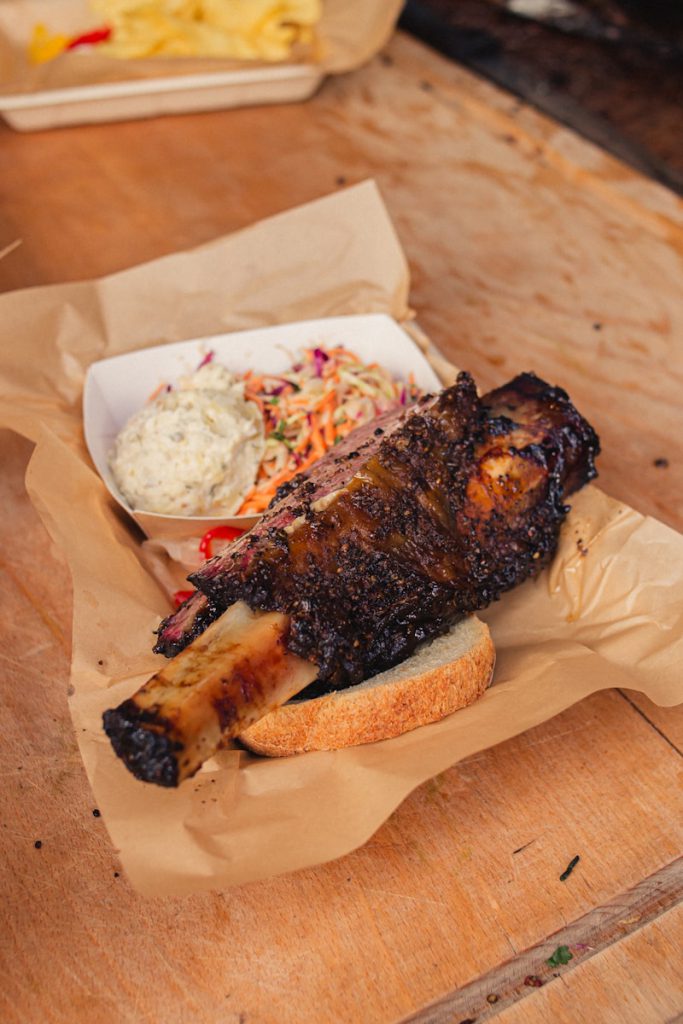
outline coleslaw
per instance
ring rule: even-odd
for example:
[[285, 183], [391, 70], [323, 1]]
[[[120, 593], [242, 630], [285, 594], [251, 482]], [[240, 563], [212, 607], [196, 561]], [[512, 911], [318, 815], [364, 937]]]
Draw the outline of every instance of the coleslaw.
[[245, 398], [257, 404], [264, 418], [265, 447], [255, 483], [237, 514], [258, 514], [264, 511], [281, 485], [309, 467], [352, 430], [390, 409], [413, 402], [419, 395], [412, 372], [406, 385], [376, 363], [364, 364], [356, 354], [341, 346], [326, 348], [319, 346], [304, 350], [291, 370], [280, 375], [255, 374], [251, 370], [244, 375]]

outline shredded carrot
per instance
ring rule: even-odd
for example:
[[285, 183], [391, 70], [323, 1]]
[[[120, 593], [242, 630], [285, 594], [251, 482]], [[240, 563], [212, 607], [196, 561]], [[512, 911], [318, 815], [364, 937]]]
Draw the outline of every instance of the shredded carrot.
[[316, 411], [322, 411], [328, 406], [334, 406], [336, 402], [336, 395], [335, 390], [330, 390], [332, 391], [327, 392], [324, 396], [319, 402], [316, 407]]
[[304, 471], [319, 459], [317, 457], [315, 454], [311, 454], [308, 458], [303, 461], [296, 471], [299, 473]]
[[355, 428], [356, 424], [349, 420], [346, 420], [337, 427], [337, 433], [339, 437], [345, 437]]
[[304, 436], [300, 442], [293, 448], [293, 453], [299, 454], [306, 450], [310, 447], [310, 436], [308, 432]]
[[355, 363], [361, 363], [361, 361], [356, 354], [340, 346], [336, 346], [328, 351], [328, 354], [336, 357], [343, 356], [351, 359]]
[[263, 414], [265, 411], [265, 406], [263, 400], [257, 394], [253, 394], [245, 391], [245, 398], [256, 403]]
[[[355, 353], [340, 345], [332, 348], [312, 347], [301, 352], [297, 363], [283, 376], [271, 376], [250, 371], [244, 375], [245, 398], [257, 404], [263, 416], [266, 438], [266, 450], [258, 471], [255, 484], [243, 502], [238, 514], [260, 513], [267, 507], [279, 487], [297, 474], [305, 471], [331, 448], [357, 427], [390, 408], [399, 406], [405, 402], [407, 388], [376, 363], [364, 364]], [[412, 373], [408, 385], [411, 401], [418, 393]]]
[[324, 434], [323, 432], [325, 446], [329, 448], [333, 446], [336, 438], [336, 430], [331, 413], [325, 422], [324, 429]]
[[253, 497], [249, 502], [244, 503], [240, 509], [238, 514], [242, 515], [252, 513], [260, 513], [266, 509], [274, 493], [272, 494], [268, 493], [258, 494]]
[[313, 451], [318, 458], [325, 454], [326, 447], [319, 427], [316, 423], [312, 432], [311, 438]]
[[147, 400], [149, 402], [153, 402], [162, 392], [168, 388], [168, 384], [164, 382], [164, 383], [159, 384], [157, 388], [150, 394]]
[[276, 476], [272, 477], [269, 482], [269, 490], [274, 494], [278, 487], [292, 477], [291, 469], [286, 469]]

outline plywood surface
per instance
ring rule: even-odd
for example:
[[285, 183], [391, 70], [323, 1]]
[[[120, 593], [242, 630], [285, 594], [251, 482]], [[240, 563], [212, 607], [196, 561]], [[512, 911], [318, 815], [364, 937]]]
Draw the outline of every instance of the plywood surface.
[[[3, 728], [0, 846], [6, 926], [0, 931], [0, 1019], [14, 1021], [291, 1022], [397, 1021], [490, 971], [674, 861], [683, 847], [680, 714], [634, 705], [617, 692], [602, 693], [526, 735], [460, 764], [415, 792], [363, 849], [331, 865], [235, 890], [176, 900], [143, 900], [129, 888], [92, 804], [66, 711], [70, 605], [69, 578], [22, 489], [30, 446], [9, 434], [0, 435], [2, 617], [6, 635], [0, 653]], [[3, 193], [0, 199], [0, 247], [23, 240], [0, 264], [0, 288], [8, 289], [99, 275], [197, 243], [365, 177], [376, 176], [412, 265], [412, 301], [423, 325], [447, 356], [489, 385], [524, 366], [563, 383], [603, 435], [602, 483], [606, 490], [680, 528], [683, 524], [683, 444], [681, 440], [683, 207], [678, 201], [508, 98], [399, 36], [384, 55], [359, 73], [329, 82], [309, 105], [219, 113], [19, 136], [2, 127]], [[637, 954], [630, 974], [634, 985], [649, 961]], [[567, 882], [558, 876], [576, 853], [582, 858]]]

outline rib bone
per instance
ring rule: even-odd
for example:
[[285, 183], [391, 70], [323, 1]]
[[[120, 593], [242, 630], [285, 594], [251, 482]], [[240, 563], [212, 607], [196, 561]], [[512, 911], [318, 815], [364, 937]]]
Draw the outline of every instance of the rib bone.
[[192, 775], [206, 759], [216, 752], [225, 740], [238, 734], [274, 708], [285, 702], [315, 679], [318, 670], [316, 665], [288, 652], [285, 646], [290, 617], [277, 612], [254, 612], [241, 600], [230, 607], [196, 641], [168, 663], [131, 698], [104, 714], [104, 726], [116, 752], [138, 778], [165, 786], [175, 786]]

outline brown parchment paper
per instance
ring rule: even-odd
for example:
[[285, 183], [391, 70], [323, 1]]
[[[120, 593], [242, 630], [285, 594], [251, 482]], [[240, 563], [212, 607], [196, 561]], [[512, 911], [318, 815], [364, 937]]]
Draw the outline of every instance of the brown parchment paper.
[[[275, 66], [279, 65], [214, 58], [162, 57], [126, 60], [103, 56], [96, 48], [65, 53], [54, 60], [33, 66], [28, 59], [27, 48], [35, 24], [43, 22], [53, 33], [76, 34], [101, 25], [101, 18], [94, 14], [86, 0], [3, 0], [0, 4], [0, 88], [5, 95], [105, 83]], [[383, 47], [391, 35], [403, 5], [401, 0], [324, 0], [322, 18], [316, 29], [315, 45], [293, 54], [289, 62], [312, 64], [324, 74], [346, 72], [361, 66]]]
[[589, 487], [574, 497], [555, 563], [540, 578], [509, 594], [485, 613], [499, 653], [494, 683], [482, 700], [444, 720], [390, 741], [341, 751], [270, 760], [235, 750], [222, 752], [175, 792], [138, 783], [115, 758], [100, 725], [101, 712], [129, 695], [160, 663], [150, 652], [153, 630], [169, 604], [142, 557], [141, 536], [114, 503], [88, 460], [82, 436], [80, 400], [85, 369], [92, 360], [122, 351], [227, 330], [303, 318], [357, 312], [386, 312], [401, 320], [409, 316], [406, 261], [374, 184], [367, 183], [272, 218], [201, 248], [167, 257], [97, 281], [25, 290], [0, 297], [0, 421], [37, 442], [27, 475], [27, 488], [51, 536], [66, 553], [74, 583], [73, 653], [70, 707], [82, 756], [97, 803], [130, 880], [144, 894], [169, 895], [232, 885], [310, 866], [341, 856], [366, 841], [412, 788], [461, 759], [540, 723], [597, 690], [618, 686], [640, 690], [662, 706], [683, 702], [683, 537]]

